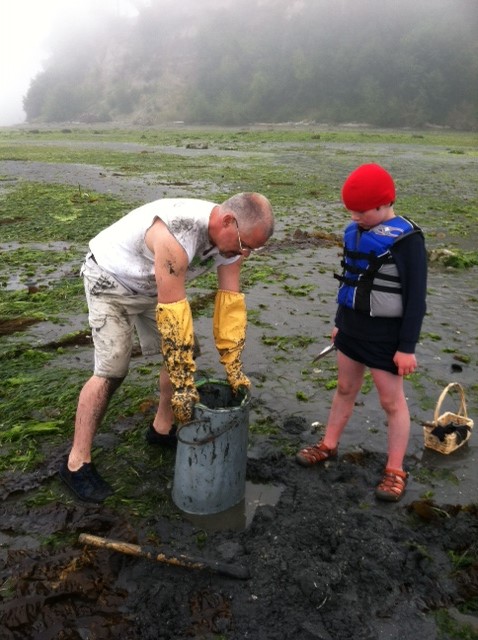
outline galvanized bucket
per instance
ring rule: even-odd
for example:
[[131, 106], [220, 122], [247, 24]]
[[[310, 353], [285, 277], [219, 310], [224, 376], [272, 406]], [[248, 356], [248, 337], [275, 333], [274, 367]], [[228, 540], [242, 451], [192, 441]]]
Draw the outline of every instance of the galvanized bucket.
[[172, 497], [175, 504], [186, 513], [202, 515], [212, 514], [227, 510], [240, 502], [245, 497], [250, 393], [246, 391], [234, 395], [227, 382], [219, 380], [204, 380], [197, 383], [200, 400], [195, 406], [193, 420], [179, 427]]

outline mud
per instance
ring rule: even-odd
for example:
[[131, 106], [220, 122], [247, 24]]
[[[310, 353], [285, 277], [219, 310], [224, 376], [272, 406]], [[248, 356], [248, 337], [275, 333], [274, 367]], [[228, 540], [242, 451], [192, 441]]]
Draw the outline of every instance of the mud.
[[[20, 506], [14, 495], [50, 478], [57, 471], [54, 459], [43, 476], [18, 483], [1, 509], [2, 533], [1, 575], [3, 584], [10, 579], [15, 596], [0, 603], [4, 638], [126, 638], [130, 639], [229, 638], [281, 639], [306, 638], [336, 639], [413, 638], [434, 639], [438, 637], [432, 611], [459, 605], [463, 600], [478, 596], [478, 577], [475, 565], [453, 570], [449, 553], [464, 557], [476, 553], [478, 519], [475, 507], [435, 505], [432, 501], [413, 501], [406, 506], [376, 504], [372, 492], [384, 462], [382, 455], [367, 452], [344, 455], [321, 469], [308, 470], [297, 467], [289, 458], [265, 447], [262, 456], [248, 461], [248, 476], [251, 481], [282, 485], [284, 489], [277, 506], [259, 506], [249, 527], [242, 531], [210, 532], [201, 550], [196, 549], [199, 530], [185, 520], [169, 521], [159, 515], [134, 528], [107, 507], [56, 504], [32, 509]], [[194, 570], [77, 544], [78, 536], [84, 532], [146, 546], [154, 556], [161, 551], [169, 557], [180, 554], [247, 567], [251, 576], [246, 580], [221, 575], [209, 569]], [[52, 533], [67, 535], [72, 543], [58, 549], [39, 546]], [[293, 444], [304, 425], [300, 419], [285, 420], [284, 432]]]
[[[220, 530], [208, 530], [180, 514], [127, 518], [110, 507], [79, 504], [69, 500], [42, 505], [28, 500], [31, 491], [57, 483], [57, 468], [70, 443], [48, 453], [46, 462], [32, 473], [3, 473], [0, 480], [0, 631], [4, 640], [112, 640], [185, 640], [189, 638], [239, 640], [360, 640], [445, 639], [456, 637], [438, 626], [435, 612], [444, 610], [461, 625], [476, 629], [476, 608], [460, 614], [457, 609], [478, 598], [477, 446], [474, 435], [467, 445], [448, 457], [423, 449], [422, 422], [431, 418], [434, 402], [444, 385], [453, 379], [467, 385], [475, 381], [478, 367], [476, 332], [476, 269], [459, 274], [431, 267], [429, 310], [424, 326], [424, 338], [417, 351], [422, 374], [420, 389], [407, 382], [413, 425], [406, 465], [411, 475], [405, 500], [397, 504], [377, 503], [373, 493], [385, 463], [386, 431], [375, 393], [362, 394], [340, 447], [339, 458], [319, 468], [304, 469], [294, 464], [293, 453], [305, 442], [314, 442], [322, 432], [333, 391], [321, 384], [321, 370], [334, 369], [333, 354], [314, 366], [311, 359], [327, 344], [334, 307], [334, 287], [331, 273], [338, 260], [335, 241], [279, 231], [268, 254], [302, 284], [322, 280], [320, 299], [284, 298], [280, 283], [254, 285], [248, 292], [248, 308], [262, 308], [261, 320], [291, 342], [298, 336], [315, 336], [316, 342], [301, 347], [265, 345], [261, 325], [249, 324], [244, 366], [254, 384], [250, 420], [267, 417], [280, 428], [276, 434], [251, 436], [247, 467], [247, 483], [281, 487], [278, 503], [257, 505], [247, 525], [237, 527], [232, 514], [226, 513]], [[79, 544], [81, 532], [137, 544], [172, 558], [179, 554], [248, 568], [249, 579], [234, 578], [210, 569], [192, 569]], [[54, 180], [80, 183], [89, 189], [127, 192], [128, 180], [121, 178], [118, 186], [82, 166], [64, 171], [64, 164]], [[199, 366], [212, 366], [217, 359], [210, 338], [210, 319], [200, 317], [196, 326], [202, 348]], [[159, 491], [170, 491], [172, 478], [156, 475], [154, 461], [161, 452], [152, 452], [137, 472]], [[132, 422], [127, 417], [109, 433], [99, 434], [95, 442], [99, 450], [113, 449]], [[53, 181], [51, 164], [45, 175], [36, 163], [15, 164], [17, 177]], [[30, 326], [32, 339], [56, 344], [55, 327]], [[88, 373], [90, 346], [79, 344], [75, 356]], [[148, 200], [142, 185], [132, 184], [128, 193], [135, 200], [139, 191]], [[441, 334], [440, 347], [425, 335]], [[292, 247], [294, 259], [280, 251]], [[443, 350], [444, 344], [456, 348], [453, 354]], [[470, 399], [470, 413], [476, 409], [476, 399]], [[308, 402], [300, 401], [297, 391], [308, 397]], [[111, 468], [107, 479], [116, 483]], [[423, 396], [431, 399], [423, 409]], [[468, 354], [464, 362], [455, 355]]]

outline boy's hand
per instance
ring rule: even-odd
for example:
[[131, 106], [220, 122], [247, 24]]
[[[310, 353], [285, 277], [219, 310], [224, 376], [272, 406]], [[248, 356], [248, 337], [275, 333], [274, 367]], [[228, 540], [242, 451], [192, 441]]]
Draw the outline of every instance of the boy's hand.
[[417, 362], [415, 354], [406, 353], [397, 351], [393, 359], [394, 363], [397, 367], [398, 371], [398, 375], [403, 376], [408, 375], [414, 372], [417, 367]]

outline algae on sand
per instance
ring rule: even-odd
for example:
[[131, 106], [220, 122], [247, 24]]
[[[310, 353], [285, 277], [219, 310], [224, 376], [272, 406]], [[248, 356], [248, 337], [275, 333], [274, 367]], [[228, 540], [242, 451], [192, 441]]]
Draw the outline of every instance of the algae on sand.
[[[335, 381], [334, 360], [312, 365], [313, 357], [330, 336], [335, 305], [335, 280], [340, 251], [335, 240], [348, 220], [339, 200], [343, 178], [362, 161], [378, 161], [391, 170], [397, 182], [397, 212], [411, 216], [425, 231], [428, 246], [466, 252], [475, 250], [478, 183], [476, 137], [450, 132], [335, 131], [312, 126], [291, 130], [273, 127], [245, 130], [92, 131], [85, 127], [67, 135], [50, 128], [39, 136], [20, 130], [0, 131], [0, 223], [4, 260], [0, 268], [0, 319], [37, 319], [36, 323], [1, 338], [1, 419], [1, 614], [7, 638], [25, 638], [32, 628], [73, 638], [95, 633], [97, 638], [254, 638], [260, 639], [324, 637], [356, 640], [389, 637], [453, 638], [465, 630], [445, 616], [455, 605], [476, 613], [476, 517], [477, 447], [473, 436], [465, 449], [447, 458], [423, 450], [422, 421], [430, 418], [434, 402], [444, 385], [457, 375], [466, 388], [469, 414], [477, 414], [476, 264], [465, 270], [430, 264], [428, 311], [417, 351], [420, 370], [405, 383], [412, 415], [412, 433], [406, 462], [411, 474], [405, 501], [396, 505], [376, 505], [372, 494], [385, 460], [386, 432], [376, 394], [365, 385], [343, 439], [338, 463], [307, 471], [294, 465], [293, 454], [303, 443], [315, 441], [326, 419]], [[83, 288], [77, 273], [89, 238], [131, 207], [156, 197], [183, 195], [218, 200], [242, 190], [260, 190], [271, 199], [277, 216], [276, 234], [265, 252], [247, 261], [243, 282], [251, 315], [243, 361], [253, 383], [248, 480], [284, 486], [277, 505], [259, 507], [250, 526], [242, 532], [204, 532], [182, 518], [170, 496], [175, 454], [148, 449], [143, 436], [156, 408], [158, 360], [134, 354], [131, 373], [115, 397], [95, 442], [95, 462], [117, 491], [104, 507], [76, 504], [55, 477], [58, 464], [70, 446], [78, 391], [91, 372], [92, 354], [88, 341], [65, 339], [88, 331]], [[142, 544], [167, 545], [175, 551], [249, 565], [253, 577], [244, 583], [83, 549], [76, 541], [83, 530]], [[212, 338], [208, 276], [190, 287], [190, 301], [198, 300], [195, 326], [203, 349], [197, 366], [222, 378]], [[461, 373], [451, 369], [456, 354], [464, 354]], [[470, 557], [470, 565], [456, 567], [456, 558]], [[440, 611], [440, 633], [432, 611]]]

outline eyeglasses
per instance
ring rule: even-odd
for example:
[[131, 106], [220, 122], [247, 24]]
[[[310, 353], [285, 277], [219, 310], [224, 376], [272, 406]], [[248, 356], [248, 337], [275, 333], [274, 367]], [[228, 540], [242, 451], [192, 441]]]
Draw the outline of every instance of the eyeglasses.
[[237, 230], [238, 240], [239, 245], [241, 254], [244, 255], [244, 252], [252, 253], [261, 251], [264, 247], [262, 246], [254, 249], [242, 243], [240, 235], [238, 223], [236, 218], [234, 218]]

